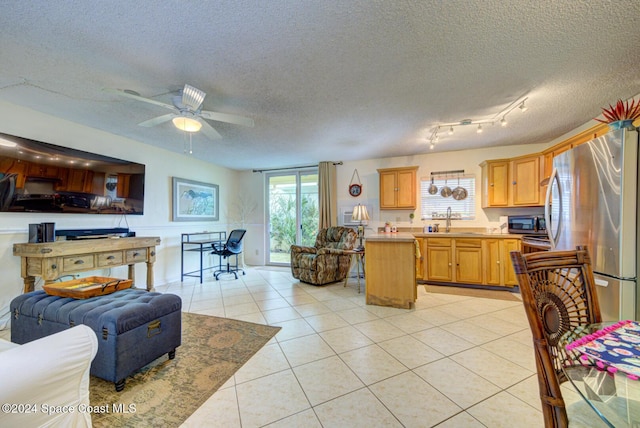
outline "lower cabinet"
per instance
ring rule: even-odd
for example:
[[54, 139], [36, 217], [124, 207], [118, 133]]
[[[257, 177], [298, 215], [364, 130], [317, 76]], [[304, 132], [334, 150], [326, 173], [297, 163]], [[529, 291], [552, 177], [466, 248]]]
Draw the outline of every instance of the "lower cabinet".
[[454, 239], [455, 251], [454, 250], [455, 272], [455, 282], [473, 284], [483, 284], [483, 261], [482, 240], [478, 239]]
[[452, 239], [448, 238], [426, 238], [426, 255], [424, 262], [426, 265], [424, 272], [426, 275], [425, 279], [436, 281], [453, 282], [453, 278]]
[[507, 238], [447, 238], [423, 238], [421, 247], [423, 261], [422, 274], [421, 278], [426, 281], [459, 283], [466, 284], [480, 284], [496, 286], [517, 286], [517, 280], [510, 259], [510, 252], [520, 250], [520, 240]]
[[521, 251], [521, 241], [517, 239], [503, 239], [502, 254], [502, 258], [503, 262], [502, 265], [504, 277], [504, 284], [508, 286], [517, 286], [518, 282], [513, 266], [511, 262], [510, 252], [515, 251]]

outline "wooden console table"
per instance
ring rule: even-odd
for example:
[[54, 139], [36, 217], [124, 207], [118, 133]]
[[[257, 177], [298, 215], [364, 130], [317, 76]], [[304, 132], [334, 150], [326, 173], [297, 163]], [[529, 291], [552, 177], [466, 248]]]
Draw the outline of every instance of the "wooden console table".
[[132, 280], [135, 286], [135, 264], [145, 262], [147, 266], [147, 291], [152, 290], [154, 284], [153, 267], [155, 260], [156, 252], [155, 248], [161, 241], [159, 237], [128, 237], [120, 238], [85, 239], [49, 242], [45, 243], [29, 243], [13, 244], [13, 255], [21, 258], [21, 273], [24, 283], [24, 293], [34, 290], [36, 276], [42, 277], [46, 284], [50, 283], [63, 276], [89, 271], [109, 268], [119, 266], [128, 265], [128, 278]]

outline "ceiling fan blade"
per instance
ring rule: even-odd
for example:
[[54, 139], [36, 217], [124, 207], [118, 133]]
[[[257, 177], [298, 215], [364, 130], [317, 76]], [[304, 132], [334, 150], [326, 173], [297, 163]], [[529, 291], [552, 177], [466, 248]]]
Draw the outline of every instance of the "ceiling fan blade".
[[230, 114], [216, 112], [210, 111], [202, 111], [198, 113], [202, 118], [215, 121], [235, 124], [250, 127], [254, 127], [254, 123], [253, 119], [241, 116]]
[[173, 110], [176, 110], [175, 106], [158, 101], [140, 96], [133, 93], [133, 91], [128, 90], [105, 88], [103, 91], [117, 94], [128, 98], [152, 104]]
[[139, 126], [150, 127], [155, 126], [168, 121], [179, 115], [172, 113], [171, 113], [169, 114], [168, 114], [156, 117], [140, 123], [138, 124]]
[[213, 127], [204, 121], [200, 121], [202, 122], [202, 126], [201, 130], [208, 138], [213, 140], [217, 139], [221, 139], [222, 137]]
[[182, 104], [189, 107], [195, 112], [201, 105], [206, 95], [207, 94], [203, 91], [187, 84], [186, 83], [182, 92]]

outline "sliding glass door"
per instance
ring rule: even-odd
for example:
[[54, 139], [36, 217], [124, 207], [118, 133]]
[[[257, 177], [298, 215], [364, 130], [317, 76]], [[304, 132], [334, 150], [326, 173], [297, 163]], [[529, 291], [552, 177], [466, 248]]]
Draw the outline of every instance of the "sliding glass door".
[[293, 244], [309, 246], [313, 246], [318, 230], [319, 219], [318, 200], [318, 177], [317, 168], [293, 172], [271, 173], [267, 174], [267, 204], [268, 208], [267, 221], [267, 237], [268, 245], [267, 264], [276, 265], [290, 265], [290, 246]]

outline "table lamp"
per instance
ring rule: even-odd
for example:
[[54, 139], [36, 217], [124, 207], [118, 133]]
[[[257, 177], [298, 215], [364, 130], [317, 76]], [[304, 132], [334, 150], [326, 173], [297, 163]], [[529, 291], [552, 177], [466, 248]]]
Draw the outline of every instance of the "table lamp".
[[369, 220], [369, 216], [366, 207], [360, 204], [359, 204], [354, 208], [352, 215], [352, 220], [359, 221], [360, 223], [358, 227], [359, 247], [355, 250], [361, 251], [364, 249], [363, 242], [364, 231], [363, 220]]

